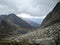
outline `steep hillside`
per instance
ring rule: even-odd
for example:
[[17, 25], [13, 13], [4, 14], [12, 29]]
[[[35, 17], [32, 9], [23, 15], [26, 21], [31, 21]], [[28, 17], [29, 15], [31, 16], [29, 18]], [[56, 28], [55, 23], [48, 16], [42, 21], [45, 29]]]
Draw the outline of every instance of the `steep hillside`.
[[0, 40], [4, 40], [4, 38], [15, 35], [15, 34], [19, 35], [18, 34], [17, 32], [16, 34], [17, 27], [12, 25], [11, 24], [6, 22], [3, 20], [2, 20], [0, 24]]
[[[37, 27], [34, 27], [25, 21], [18, 17], [14, 14], [11, 14], [7, 15], [1, 15], [0, 18], [0, 40], [2, 40], [3, 39], [4, 41], [4, 38], [17, 36], [21, 34], [24, 34], [32, 31], [36, 28]], [[32, 29], [33, 29], [33, 30], [32, 30]]]
[[[37, 31], [31, 32], [27, 34], [24, 34], [25, 35], [19, 36], [13, 40], [20, 41], [20, 43], [28, 44], [27, 43], [32, 44], [32, 45], [36, 45], [37, 44], [37, 45], [58, 45], [58, 44], [60, 45], [60, 23], [57, 23], [53, 25], [43, 29], [39, 29]], [[24, 42], [25, 42], [25, 43]], [[27, 42], [27, 43], [26, 42]]]
[[47, 27], [56, 23], [59, 23], [60, 21], [60, 2], [58, 3], [57, 4], [52, 11], [52, 13], [51, 11], [43, 21], [40, 27]]
[[34, 27], [25, 21], [18, 17], [14, 14], [8, 14], [10, 15], [6, 16], [7, 17], [3, 20], [8, 21], [9, 21], [17, 25], [21, 26], [21, 27], [30, 29], [34, 28]]

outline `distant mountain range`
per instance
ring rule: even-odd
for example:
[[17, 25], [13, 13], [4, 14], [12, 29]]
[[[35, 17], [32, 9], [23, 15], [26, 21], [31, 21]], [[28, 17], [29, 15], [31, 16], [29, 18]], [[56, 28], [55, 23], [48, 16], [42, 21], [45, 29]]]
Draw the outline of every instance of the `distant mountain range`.
[[35, 22], [36, 21], [31, 21], [35, 19], [29, 20], [31, 19], [22, 18], [22, 19], [34, 27], [37, 28], [41, 25]]
[[42, 22], [44, 18], [28, 18], [28, 20], [38, 23], [40, 25]]

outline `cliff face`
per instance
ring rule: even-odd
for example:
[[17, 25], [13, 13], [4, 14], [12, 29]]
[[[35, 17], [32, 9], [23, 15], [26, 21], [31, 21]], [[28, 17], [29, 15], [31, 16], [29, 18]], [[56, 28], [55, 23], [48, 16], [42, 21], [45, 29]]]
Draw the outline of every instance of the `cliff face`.
[[42, 28], [50, 26], [56, 23], [60, 22], [60, 2], [58, 3], [57, 4], [52, 11], [52, 12], [49, 13], [43, 21], [40, 27], [42, 27]]

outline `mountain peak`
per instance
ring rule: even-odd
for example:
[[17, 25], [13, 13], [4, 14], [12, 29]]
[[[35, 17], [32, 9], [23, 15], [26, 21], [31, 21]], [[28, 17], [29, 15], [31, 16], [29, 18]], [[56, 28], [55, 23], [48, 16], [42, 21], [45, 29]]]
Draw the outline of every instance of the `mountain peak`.
[[56, 3], [59, 4], [60, 4], [60, 2]]
[[7, 16], [13, 16], [11, 17], [17, 16], [13, 13], [12, 13]]
[[56, 5], [56, 7], [60, 7], [60, 3], [59, 1]]
[[16, 14], [12, 13], [8, 15], [8, 18], [17, 18]]

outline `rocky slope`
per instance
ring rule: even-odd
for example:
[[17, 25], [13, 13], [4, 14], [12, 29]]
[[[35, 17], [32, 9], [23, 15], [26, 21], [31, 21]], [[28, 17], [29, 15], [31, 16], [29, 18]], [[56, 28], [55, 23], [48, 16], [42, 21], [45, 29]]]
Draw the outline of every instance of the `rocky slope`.
[[43, 21], [40, 27], [43, 27], [41, 28], [46, 27], [47, 27], [56, 23], [59, 23], [60, 21], [60, 2], [58, 3], [57, 4], [54, 8], [46, 17]]
[[20, 40], [21, 43], [25, 42], [24, 41], [29, 43], [33, 45], [37, 45], [35, 44], [42, 45], [58, 45], [59, 44], [60, 45], [60, 23], [57, 23], [53, 25], [48, 27], [49, 28], [39, 29], [37, 30], [39, 31], [30, 32], [32, 33], [25, 34], [21, 36], [16, 38], [17, 39], [13, 39], [18, 41]]

